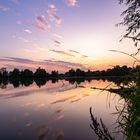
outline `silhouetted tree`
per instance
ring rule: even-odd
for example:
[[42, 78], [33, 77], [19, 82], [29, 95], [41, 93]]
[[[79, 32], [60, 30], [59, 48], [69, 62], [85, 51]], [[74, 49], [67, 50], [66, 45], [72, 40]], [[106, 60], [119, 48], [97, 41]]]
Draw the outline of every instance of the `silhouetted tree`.
[[35, 71], [34, 76], [36, 78], [46, 78], [47, 74], [46, 70], [45, 69], [41, 69], [40, 67]]
[[74, 77], [75, 75], [75, 71], [76, 70], [72, 69], [65, 73], [66, 76], [70, 77]]
[[58, 71], [52, 71], [50, 76], [53, 77], [59, 77], [59, 75]]
[[3, 79], [4, 78], [8, 78], [8, 71], [4, 71], [2, 74]]
[[0, 79], [2, 79], [2, 73], [0, 71]]
[[89, 70], [84, 74], [87, 76], [93, 76], [93, 72], [90, 70]]
[[83, 70], [77, 69], [76, 68], [75, 75], [76, 76], [80, 77], [85, 76], [85, 72]]
[[66, 76], [71, 77], [79, 77], [86, 76], [86, 74], [83, 70], [77, 69], [76, 70], [72, 69], [65, 73]]
[[97, 71], [93, 71], [93, 76], [101, 76], [101, 73], [98, 69]]
[[8, 78], [8, 70], [7, 72], [6, 68], [1, 68], [0, 71], [0, 78]]
[[20, 78], [20, 70], [16, 68], [11, 72], [9, 73], [9, 77], [12, 78]]
[[29, 78], [33, 77], [33, 72], [31, 70], [27, 69], [26, 69], [22, 71], [21, 72], [21, 78]]

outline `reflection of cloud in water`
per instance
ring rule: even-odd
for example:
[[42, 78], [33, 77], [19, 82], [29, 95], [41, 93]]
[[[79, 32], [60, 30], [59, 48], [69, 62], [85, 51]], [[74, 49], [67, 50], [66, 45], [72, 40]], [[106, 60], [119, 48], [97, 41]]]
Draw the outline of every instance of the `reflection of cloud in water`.
[[18, 136], [22, 136], [24, 134], [22, 132], [18, 132]]
[[2, 94], [1, 93], [0, 97], [4, 97], [6, 99], [18, 97], [25, 96], [27, 96], [34, 93], [32, 92], [23, 92], [25, 91], [18, 93], [10, 93], [12, 94], [8, 93], [10, 94], [4, 94], [6, 95]]
[[29, 121], [28, 123], [23, 126], [26, 127], [31, 127], [32, 125], [31, 121], [30, 123]]
[[62, 115], [57, 116], [54, 120], [58, 121], [59, 120], [63, 119], [64, 117], [63, 113]]
[[39, 88], [38, 87], [34, 85], [29, 87], [20, 87], [17, 89], [13, 89], [5, 90], [5, 91], [0, 93], [0, 97], [2, 97], [6, 99], [18, 97], [31, 95], [37, 93], [37, 92], [41, 92], [46, 91], [44, 92], [48, 94], [52, 93], [50, 94], [57, 92], [63, 92], [68, 91], [76, 88], [74, 87], [76, 86], [71, 85], [66, 82], [64, 86], [62, 88], [60, 84], [61, 83], [57, 83], [55, 84], [49, 83], [43, 87]]
[[27, 103], [21, 106], [22, 107], [26, 107], [36, 104], [34, 102], [30, 102], [28, 103]]
[[64, 138], [64, 132], [61, 130], [57, 132], [51, 128], [44, 125], [43, 125], [37, 128], [37, 136], [38, 140], [44, 140], [51, 139], [56, 140], [60, 140]]
[[76, 95], [74, 95], [72, 96], [63, 98], [53, 102], [50, 104], [55, 104], [67, 101], [76, 97]]
[[57, 114], [62, 112], [62, 109], [58, 109], [55, 113]]
[[70, 101], [70, 103], [74, 103], [80, 101], [82, 99], [81, 98], [74, 100]]
[[64, 132], [63, 131], [59, 131], [56, 136], [55, 140], [60, 140], [64, 138]]
[[83, 97], [85, 97], [89, 96], [89, 94], [83, 94]]
[[41, 103], [43, 104], [40, 104], [36, 107], [40, 108], [45, 107], [45, 104]]
[[71, 87], [65, 87], [58, 90], [58, 92], [63, 92], [75, 89], [77, 87], [73, 86]]
[[45, 126], [39, 126], [41, 127], [37, 128], [37, 134], [38, 140], [47, 140], [50, 133], [51, 133], [52, 129], [44, 125]]
[[23, 115], [26, 117], [27, 117], [31, 115], [27, 112], [26, 111]]

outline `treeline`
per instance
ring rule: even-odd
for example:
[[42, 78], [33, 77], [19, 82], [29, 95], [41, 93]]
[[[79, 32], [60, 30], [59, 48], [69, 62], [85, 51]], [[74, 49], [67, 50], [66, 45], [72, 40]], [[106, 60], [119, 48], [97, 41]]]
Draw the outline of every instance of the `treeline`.
[[116, 76], [125, 76], [132, 75], [134, 73], [139, 73], [140, 71], [140, 66], [137, 66], [134, 68], [129, 67], [125, 66], [120, 66], [118, 65], [110, 69], [99, 71], [100, 70], [95, 71], [87, 70], [89, 71], [84, 71], [80, 69], [75, 69], [77, 70], [72, 69], [67, 72], [63, 74], [56, 71], [55, 70], [50, 73], [49, 74], [46, 70], [39, 67], [35, 72], [32, 72], [32, 71], [28, 69], [22, 70], [20, 72], [20, 70], [16, 68], [12, 71], [7, 71], [6, 68], [1, 68], [0, 71], [0, 79], [7, 79], [5, 78], [14, 79], [32, 78], [58, 78], [77, 77], [99, 77]]

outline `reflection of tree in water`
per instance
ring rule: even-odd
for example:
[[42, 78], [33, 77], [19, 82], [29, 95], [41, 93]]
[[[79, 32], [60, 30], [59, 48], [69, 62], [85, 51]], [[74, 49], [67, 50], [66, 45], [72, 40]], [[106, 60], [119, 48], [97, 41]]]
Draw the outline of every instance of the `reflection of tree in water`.
[[29, 77], [31, 78], [26, 77], [28, 78], [11, 78], [7, 79], [9, 78], [0, 79], [0, 86], [1, 88], [5, 87], [6, 88], [8, 84], [13, 84], [13, 87], [18, 88], [16, 87], [23, 86], [27, 86], [25, 87], [32, 85], [34, 81], [36, 84], [36, 85], [40, 87], [44, 85], [45, 85], [50, 79], [53, 84], [54, 84], [58, 82], [60, 81], [58, 80], [62, 80], [62, 81], [64, 80], [69, 82], [69, 84], [74, 85], [76, 85], [77, 88], [81, 83], [87, 82], [86, 81], [90, 83], [93, 80], [101, 80], [99, 79], [106, 81], [113, 82], [117, 85], [120, 86], [121, 84], [126, 85], [127, 85], [128, 82], [132, 80], [132, 78], [128, 78], [126, 79], [128, 80], [124, 80], [127, 78], [122, 77], [123, 78], [117, 77], [119, 78], [115, 77], [114, 79], [114, 77], [98, 78], [71, 78], [62, 79], [56, 78], [37, 78]]
[[[110, 82], [114, 82], [114, 84], [118, 86], [123, 85], [129, 85], [127, 84], [133, 81], [133, 78], [131, 77], [108, 77], [107, 79], [106, 77], [106, 80]], [[104, 80], [105, 80], [105, 79], [104, 79]]]
[[34, 80], [37, 86], [40, 87], [46, 84], [47, 80], [46, 78], [35, 78]]
[[84, 82], [87, 81], [88, 81], [90, 84], [91, 80], [94, 80], [92, 79], [91, 79], [87, 77], [88, 78], [84, 77], [86, 78], [68, 78], [64, 80], [69, 81], [70, 84], [75, 85], [73, 84], [78, 85], [79, 85]]
[[10, 79], [9, 82], [11, 84], [13, 84], [14, 88], [16, 88], [20, 86], [20, 81], [17, 79]]
[[33, 78], [27, 78], [25, 79], [26, 78], [20, 80], [22, 86], [23, 85], [27, 87], [33, 84]]
[[55, 79], [51, 79], [51, 82], [54, 84], [58, 82], [58, 79], [54, 78]]
[[7, 88], [8, 82], [8, 80], [7, 79], [3, 79], [1, 83], [1, 88], [3, 89]]

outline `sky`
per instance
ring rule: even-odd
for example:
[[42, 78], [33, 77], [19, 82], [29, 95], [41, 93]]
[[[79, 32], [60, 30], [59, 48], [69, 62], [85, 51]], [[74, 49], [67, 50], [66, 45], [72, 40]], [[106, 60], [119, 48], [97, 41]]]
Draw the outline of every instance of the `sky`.
[[133, 59], [123, 54], [110, 51], [108, 50], [114, 50], [123, 51], [130, 54], [136, 51], [134, 44], [131, 40], [126, 39], [121, 42], [119, 41], [125, 32], [125, 27], [116, 27], [115, 25], [120, 22], [122, 18], [120, 16], [125, 7], [119, 4], [118, 0], [0, 0], [0, 67], [5, 67], [9, 69], [17, 68], [22, 69], [28, 68], [34, 70], [39, 67], [45, 68], [48, 71], [55, 70], [59, 70], [60, 72], [64, 72], [72, 68], [80, 68], [84, 70], [90, 69], [93, 70], [102, 69], [106, 69], [116, 65], [126, 65], [133, 66]]

